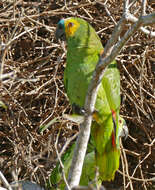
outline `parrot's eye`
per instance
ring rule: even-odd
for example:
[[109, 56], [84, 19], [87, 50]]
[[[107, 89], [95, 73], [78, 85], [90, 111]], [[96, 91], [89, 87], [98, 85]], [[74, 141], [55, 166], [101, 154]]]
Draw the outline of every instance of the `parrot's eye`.
[[74, 23], [70, 22], [69, 21], [68, 26], [70, 28], [74, 26]]

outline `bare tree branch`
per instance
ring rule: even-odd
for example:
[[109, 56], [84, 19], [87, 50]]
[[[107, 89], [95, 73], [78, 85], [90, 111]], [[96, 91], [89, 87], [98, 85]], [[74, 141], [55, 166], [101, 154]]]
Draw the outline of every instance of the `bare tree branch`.
[[[148, 31], [150, 30], [143, 28], [145, 27], [140, 27], [140, 30], [144, 33], [151, 36], [151, 37], [155, 37], [155, 32], [151, 31]], [[135, 23], [136, 22], [139, 20], [133, 15], [129, 13], [128, 14], [128, 20]]]

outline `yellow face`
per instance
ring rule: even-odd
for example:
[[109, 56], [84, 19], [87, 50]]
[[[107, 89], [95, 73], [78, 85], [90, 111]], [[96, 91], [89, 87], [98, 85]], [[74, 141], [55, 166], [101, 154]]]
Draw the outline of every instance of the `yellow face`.
[[72, 19], [66, 19], [65, 22], [65, 29], [66, 37], [69, 38], [67, 37], [72, 37], [78, 28], [80, 24], [75, 20], [71, 18]]

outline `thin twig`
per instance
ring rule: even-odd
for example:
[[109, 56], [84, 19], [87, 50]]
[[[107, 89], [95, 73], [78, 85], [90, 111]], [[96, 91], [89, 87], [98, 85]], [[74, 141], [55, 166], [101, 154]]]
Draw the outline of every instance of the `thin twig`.
[[58, 151], [57, 146], [60, 132], [60, 129], [59, 132], [56, 138], [55, 147], [56, 152], [58, 160], [59, 160], [60, 165], [62, 169], [62, 173], [63, 179], [68, 189], [68, 190], [72, 190], [71, 189], [67, 181], [65, 174], [64, 166], [61, 160], [61, 158]]
[[125, 169], [127, 176], [128, 177], [131, 190], [133, 190], [133, 186], [132, 181], [129, 175], [129, 169], [126, 155], [125, 151], [124, 151], [121, 139], [120, 140], [120, 146], [122, 147], [121, 151], [122, 149], [122, 153], [125, 166]]
[[142, 4], [141, 8], [142, 6], [141, 14], [142, 16], [146, 15], [146, 8], [147, 0], [142, 0]]
[[7, 189], [12, 190], [11, 186], [10, 185], [3, 174], [2, 173], [0, 170], [0, 178]]
[[[137, 178], [130, 176], [130, 179], [133, 180], [141, 182], [145, 182], [143, 181], [148, 182], [155, 182], [155, 177], [149, 179], [145, 179]], [[122, 171], [118, 170], [116, 171], [122, 175], [124, 175], [124, 173]], [[125, 174], [125, 177], [127, 177], [129, 176]]]

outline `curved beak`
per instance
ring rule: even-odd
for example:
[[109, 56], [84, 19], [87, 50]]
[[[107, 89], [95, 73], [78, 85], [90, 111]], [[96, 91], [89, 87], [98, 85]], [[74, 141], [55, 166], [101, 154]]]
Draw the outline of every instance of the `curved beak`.
[[65, 41], [66, 39], [66, 37], [64, 29], [61, 29], [57, 27], [56, 30], [55, 34], [57, 41], [59, 39]]

